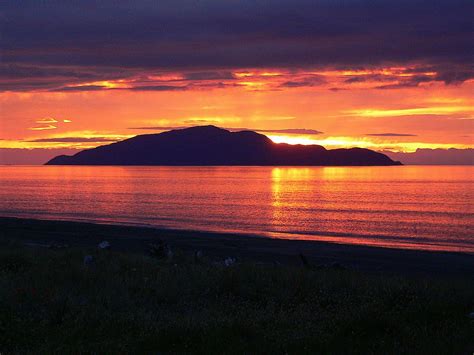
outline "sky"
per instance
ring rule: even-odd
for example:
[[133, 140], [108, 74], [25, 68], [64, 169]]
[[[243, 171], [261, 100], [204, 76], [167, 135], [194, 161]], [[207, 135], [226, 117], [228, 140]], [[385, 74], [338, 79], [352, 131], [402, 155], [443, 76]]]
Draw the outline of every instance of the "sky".
[[322, 144], [328, 148], [357, 146], [399, 152], [411, 152], [419, 148], [473, 148], [474, 90], [474, 1], [379, 1], [305, 0], [151, 1], [145, 0], [123, 1], [4, 1], [0, 6], [1, 53], [0, 70], [0, 152], [25, 155], [25, 148], [33, 160], [50, 148], [52, 152], [89, 148], [146, 133], [159, 132], [173, 128], [212, 124], [223, 128], [256, 130], [275, 141], [296, 144]]

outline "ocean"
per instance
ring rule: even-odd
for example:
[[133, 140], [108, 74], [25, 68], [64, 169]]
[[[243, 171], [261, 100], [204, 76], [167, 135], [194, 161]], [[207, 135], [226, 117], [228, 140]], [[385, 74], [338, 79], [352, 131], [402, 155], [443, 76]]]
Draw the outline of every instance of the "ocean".
[[379, 167], [139, 167], [67, 166], [0, 166], [0, 216], [96, 222], [178, 229], [253, 234], [274, 238], [315, 240], [346, 244], [356, 244], [387, 247], [474, 253], [473, 213], [474, 189], [474, 166], [401, 166]]

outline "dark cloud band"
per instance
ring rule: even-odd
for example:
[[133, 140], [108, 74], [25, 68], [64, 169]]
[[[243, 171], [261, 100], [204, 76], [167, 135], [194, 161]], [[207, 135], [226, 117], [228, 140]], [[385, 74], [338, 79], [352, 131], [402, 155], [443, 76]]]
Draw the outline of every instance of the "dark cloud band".
[[[268, 67], [292, 69], [311, 68], [363, 68], [394, 64], [404, 66], [410, 63], [427, 66], [436, 72], [436, 79], [449, 84], [457, 84], [474, 77], [472, 62], [474, 51], [472, 44], [474, 2], [470, 0], [396, 1], [381, 1], [357, 0], [344, 2], [325, 0], [282, 0], [266, 1], [246, 0], [231, 2], [217, 0], [200, 2], [185, 0], [178, 7], [174, 1], [122, 0], [119, 7], [113, 0], [69, 2], [54, 0], [27, 0], [19, 2], [11, 1], [2, 5], [2, 62], [9, 67], [0, 72], [3, 80], [27, 79], [35, 78], [35, 82], [22, 90], [33, 90], [35, 83], [51, 79], [75, 82], [82, 80], [95, 81], [127, 76], [136, 71], [159, 70], [184, 72], [184, 80], [234, 80], [233, 74], [227, 69]], [[134, 88], [141, 91], [183, 90], [183, 87], [163, 87], [159, 84]], [[314, 82], [289, 80], [282, 87], [313, 86]], [[427, 78], [421, 76], [401, 85], [414, 87]], [[84, 87], [78, 89], [64, 88], [60, 91], [88, 89]], [[394, 88], [392, 83], [379, 88]], [[88, 90], [101, 90], [91, 85]]]

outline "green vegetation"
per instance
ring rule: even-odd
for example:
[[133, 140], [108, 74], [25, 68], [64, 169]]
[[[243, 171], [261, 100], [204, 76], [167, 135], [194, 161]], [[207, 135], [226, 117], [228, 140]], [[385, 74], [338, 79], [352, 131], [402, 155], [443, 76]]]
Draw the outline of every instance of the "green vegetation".
[[[472, 352], [474, 341], [474, 322], [467, 315], [474, 310], [474, 284], [465, 280], [429, 279], [363, 274], [345, 270], [310, 270], [300, 267], [239, 264], [227, 267], [204, 260], [197, 263], [192, 258], [177, 254], [171, 263], [142, 256], [103, 251], [74, 249], [54, 250], [3, 245], [0, 250], [0, 353], [6, 353], [187, 353], [376, 353], [393, 354], [408, 353], [451, 354]], [[86, 267], [83, 262], [86, 254], [94, 255], [94, 262]]]

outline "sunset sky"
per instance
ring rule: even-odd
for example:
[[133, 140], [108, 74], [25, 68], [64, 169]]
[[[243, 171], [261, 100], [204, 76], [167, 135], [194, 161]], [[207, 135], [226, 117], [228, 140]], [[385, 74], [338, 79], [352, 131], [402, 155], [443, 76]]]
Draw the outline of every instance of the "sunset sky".
[[474, 44], [473, 25], [474, 5], [473, 1], [308, 1], [304, 0], [240, 1], [34, 1], [11, 1], [0, 6], [1, 37], [0, 96], [0, 148], [68, 148], [81, 149], [109, 143], [139, 134], [164, 131], [171, 128], [211, 124], [225, 128], [257, 130], [278, 142], [321, 144], [329, 148], [357, 146], [380, 150], [413, 151], [417, 148], [473, 148], [474, 90]]

